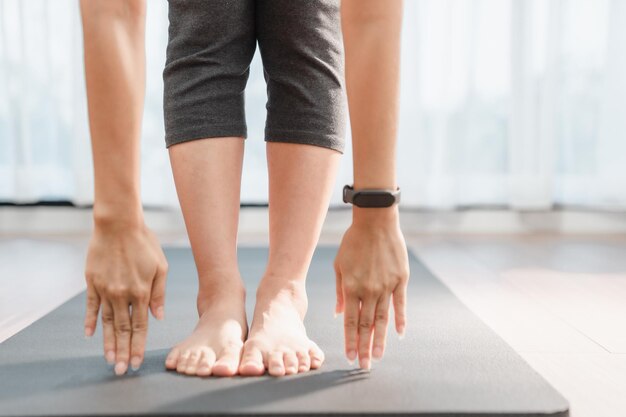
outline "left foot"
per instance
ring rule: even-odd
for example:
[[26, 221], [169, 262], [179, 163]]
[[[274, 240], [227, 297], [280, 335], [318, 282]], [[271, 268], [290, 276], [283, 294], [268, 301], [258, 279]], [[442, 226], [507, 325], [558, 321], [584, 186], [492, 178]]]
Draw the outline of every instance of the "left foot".
[[267, 368], [270, 375], [277, 376], [290, 375], [319, 368], [324, 360], [324, 354], [318, 346], [308, 338], [303, 322], [307, 307], [307, 300], [304, 286], [304, 282], [291, 283], [271, 277], [265, 277], [257, 290], [257, 297], [254, 315], [248, 339], [245, 343], [239, 371], [240, 375], [256, 376], [264, 374]]

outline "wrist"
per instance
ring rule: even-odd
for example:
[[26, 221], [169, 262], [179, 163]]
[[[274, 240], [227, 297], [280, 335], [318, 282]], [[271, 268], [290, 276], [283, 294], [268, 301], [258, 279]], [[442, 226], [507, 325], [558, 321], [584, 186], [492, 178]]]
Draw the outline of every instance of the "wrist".
[[386, 226], [392, 224], [397, 224], [399, 221], [399, 212], [398, 205], [394, 204], [393, 206], [381, 208], [365, 208], [353, 206], [352, 213], [352, 223], [356, 225], [361, 225], [374, 226], [381, 225]]
[[93, 211], [94, 227], [102, 229], [115, 229], [119, 228], [130, 229], [138, 229], [144, 227], [144, 221], [143, 210], [140, 203], [119, 205], [121, 204], [108, 204], [96, 201], [93, 207]]

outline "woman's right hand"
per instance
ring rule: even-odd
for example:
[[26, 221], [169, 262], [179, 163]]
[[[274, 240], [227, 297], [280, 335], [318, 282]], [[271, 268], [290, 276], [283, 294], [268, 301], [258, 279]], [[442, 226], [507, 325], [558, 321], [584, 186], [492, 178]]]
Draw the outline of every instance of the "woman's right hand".
[[85, 336], [94, 335], [99, 311], [101, 310], [105, 357], [109, 364], [115, 364], [115, 374], [120, 375], [125, 374], [129, 366], [134, 370], [138, 369], [143, 361], [148, 325], [148, 308], [158, 320], [164, 319], [164, 302], [166, 278], [168, 266], [165, 256], [156, 237], [145, 225], [132, 226], [110, 223], [105, 225], [96, 225], [89, 245], [85, 274], [87, 285], [87, 307], [85, 321]]

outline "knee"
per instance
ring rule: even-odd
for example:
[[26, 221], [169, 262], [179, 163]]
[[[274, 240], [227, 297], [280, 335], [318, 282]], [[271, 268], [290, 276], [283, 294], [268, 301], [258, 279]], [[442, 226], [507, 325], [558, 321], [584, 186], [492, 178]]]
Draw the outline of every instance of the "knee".
[[93, 18], [100, 18], [109, 20], [113, 19], [117, 20], [134, 21], [145, 19], [146, 9], [146, 0], [81, 0], [81, 11], [83, 15], [88, 15]]

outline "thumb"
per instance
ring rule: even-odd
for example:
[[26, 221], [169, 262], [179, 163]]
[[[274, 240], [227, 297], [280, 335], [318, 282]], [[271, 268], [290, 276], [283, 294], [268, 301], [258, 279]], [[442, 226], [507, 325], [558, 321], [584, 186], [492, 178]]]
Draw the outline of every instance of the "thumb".
[[159, 320], [164, 320], [165, 289], [166, 285], [167, 266], [163, 266], [159, 265], [153, 282], [152, 287], [150, 302], [150, 309], [152, 314], [155, 318]]
[[334, 266], [336, 278], [336, 299], [335, 318], [339, 314], [344, 313], [344, 294], [342, 281], [342, 277], [340, 269], [337, 263], [335, 263]]

